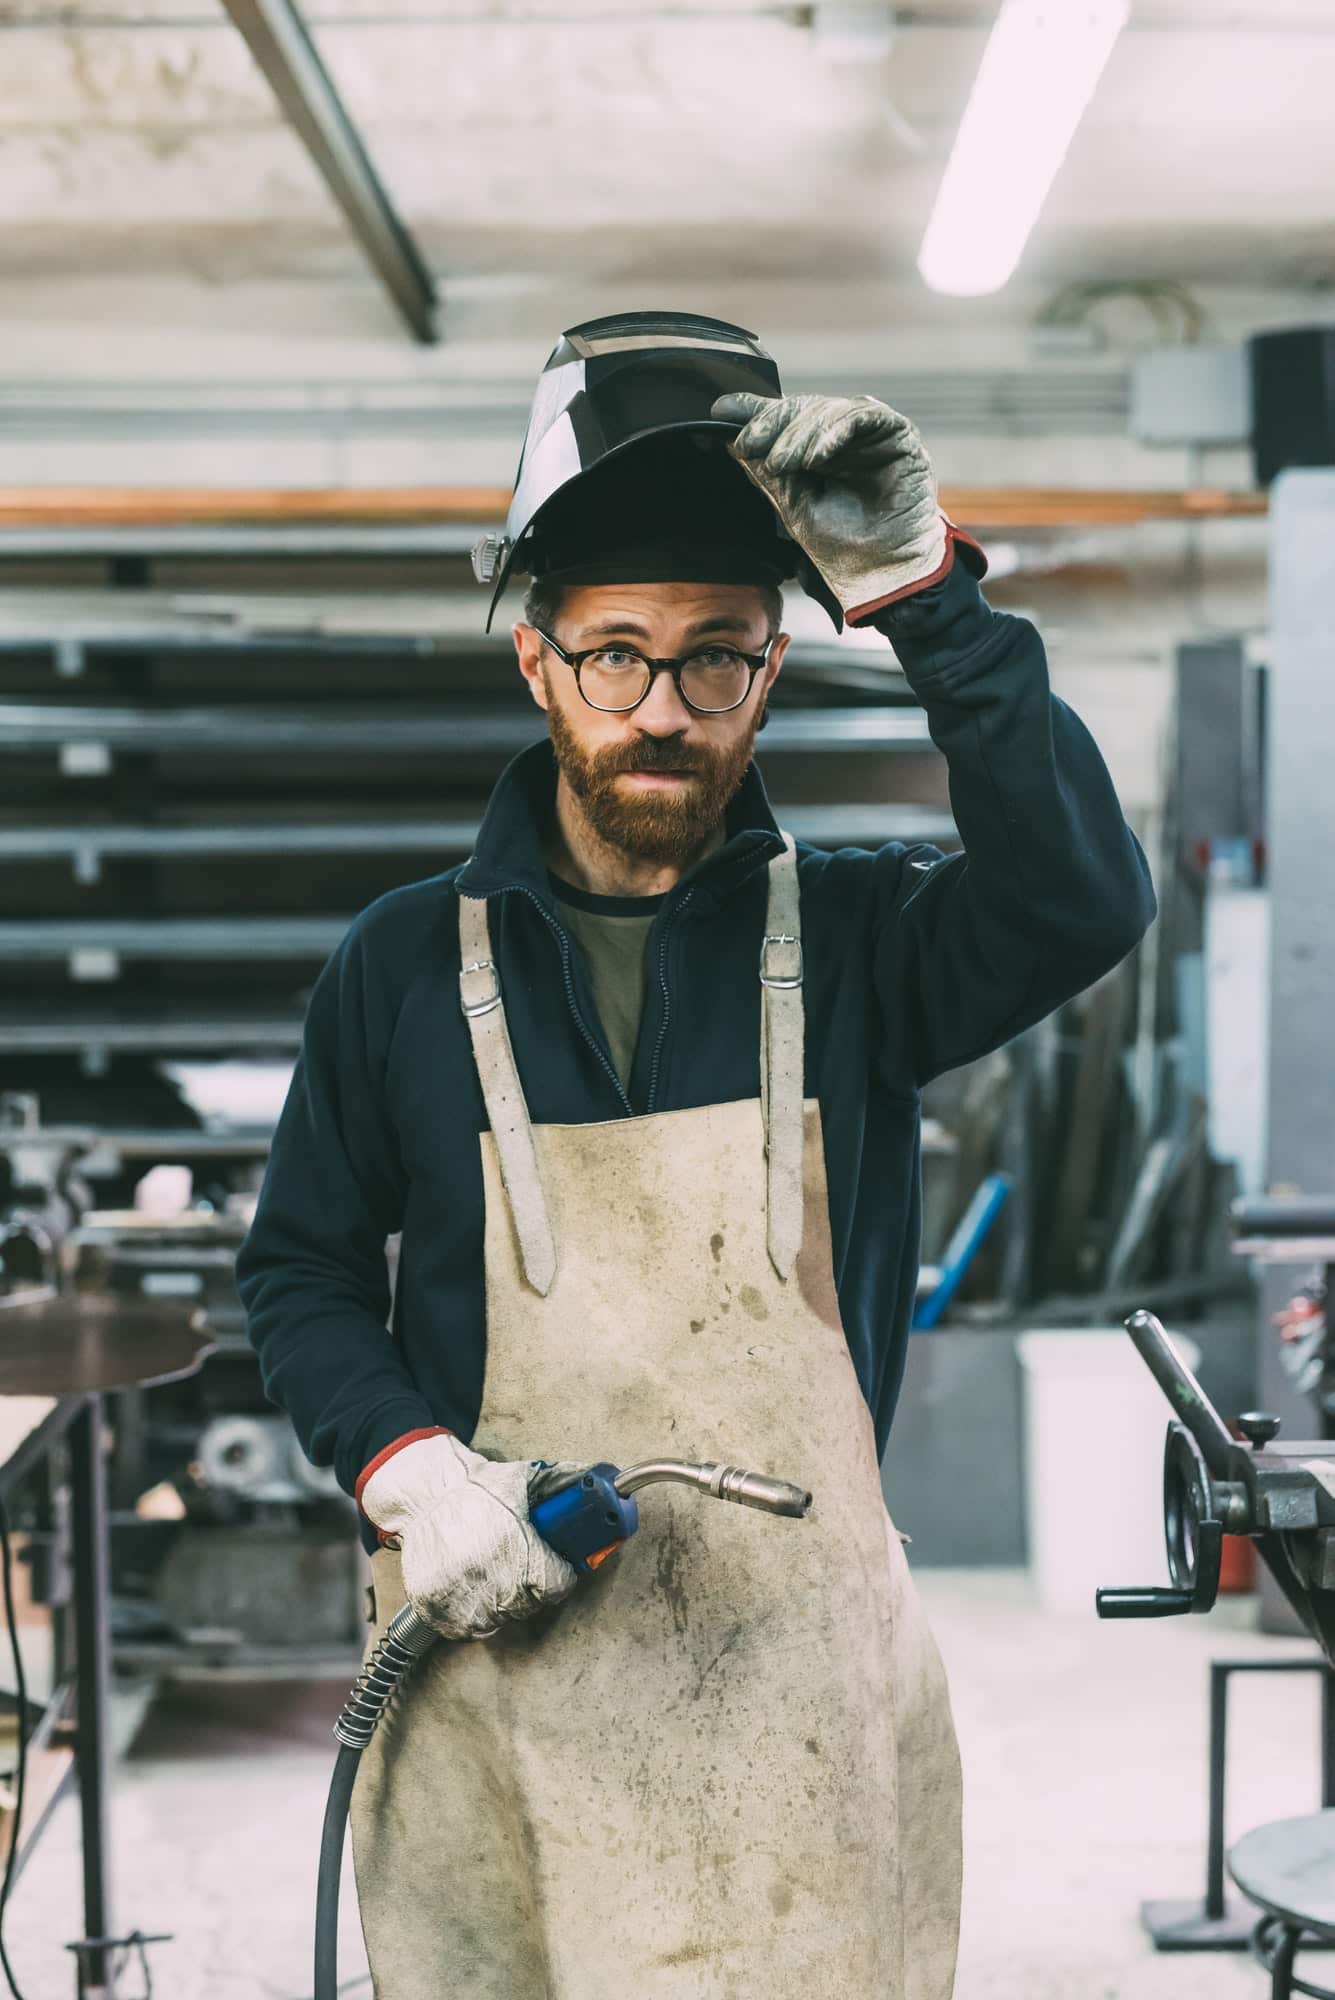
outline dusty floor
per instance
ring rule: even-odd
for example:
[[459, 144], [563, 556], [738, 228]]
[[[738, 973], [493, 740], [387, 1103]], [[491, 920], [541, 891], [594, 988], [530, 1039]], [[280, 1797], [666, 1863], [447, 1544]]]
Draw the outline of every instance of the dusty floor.
[[[1203, 1887], [1207, 1661], [1215, 1657], [1308, 1656], [1311, 1646], [1252, 1634], [1247, 1608], [1226, 1602], [1211, 1618], [1114, 1625], [1040, 1618], [1022, 1572], [924, 1572], [919, 1579], [950, 1671], [966, 1772], [966, 1895], [957, 2000], [1264, 2000], [1269, 1983], [1247, 1957], [1155, 1955], [1137, 1921], [1142, 1898], [1192, 1896]], [[120, 1927], [175, 1932], [175, 1942], [152, 1951], [158, 2000], [304, 2000], [310, 1993], [309, 1938], [317, 1841], [340, 1686], [190, 1684], [172, 1686], [158, 1697], [115, 1776], [115, 1916]], [[1250, 1676], [1235, 1683], [1229, 1838], [1266, 1819], [1311, 1810], [1317, 1803], [1317, 1677]], [[78, 1933], [76, 1807], [63, 1802], [16, 1890], [7, 1927], [11, 1961], [26, 2000], [71, 2000], [73, 1964], [61, 1944]], [[349, 1882], [344, 1878], [343, 1990], [370, 1995]], [[124, 2000], [137, 2000], [143, 1986], [133, 1973], [124, 1979]]]

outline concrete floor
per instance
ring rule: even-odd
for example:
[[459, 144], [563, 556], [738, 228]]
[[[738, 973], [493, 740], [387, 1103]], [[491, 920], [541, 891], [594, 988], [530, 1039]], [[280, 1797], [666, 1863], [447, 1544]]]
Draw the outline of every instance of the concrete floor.
[[[951, 1675], [966, 1778], [966, 1890], [957, 2000], [1263, 2000], [1269, 1984], [1248, 1957], [1155, 1955], [1138, 1925], [1141, 1899], [1197, 1895], [1203, 1886], [1207, 1663], [1212, 1657], [1308, 1657], [1310, 1645], [1251, 1633], [1249, 1606], [1227, 1599], [1210, 1618], [1112, 1625], [1040, 1617], [1023, 1572], [924, 1571], [919, 1578]], [[189, 1684], [166, 1688], [147, 1715], [115, 1777], [115, 1916], [121, 1928], [174, 1931], [176, 1942], [153, 1948], [156, 1993], [164, 2000], [302, 2000], [311, 1993], [309, 1940], [317, 1840], [341, 1686]], [[1317, 1805], [1317, 1677], [1248, 1677], [1235, 1683], [1228, 1834]], [[63, 1940], [79, 1935], [76, 1807], [63, 1801], [16, 1890], [8, 1926], [10, 1956], [26, 2000], [68, 2000], [75, 1988]], [[342, 1978], [353, 1995], [370, 1995], [349, 1878], [345, 1877]], [[125, 1995], [143, 1990], [130, 1975]]]

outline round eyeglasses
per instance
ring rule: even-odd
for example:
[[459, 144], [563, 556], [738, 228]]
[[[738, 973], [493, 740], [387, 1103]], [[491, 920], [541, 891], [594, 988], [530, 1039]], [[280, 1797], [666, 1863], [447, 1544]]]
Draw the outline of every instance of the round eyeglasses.
[[578, 692], [588, 705], [603, 712], [624, 713], [636, 708], [649, 693], [655, 673], [668, 671], [685, 706], [704, 714], [722, 714], [741, 706], [750, 694], [756, 674], [765, 666], [775, 638], [771, 637], [760, 654], [749, 654], [729, 645], [705, 644], [688, 656], [651, 658], [626, 645], [607, 643], [573, 653], [562, 647], [550, 634], [535, 626], [540, 636], [574, 673]]

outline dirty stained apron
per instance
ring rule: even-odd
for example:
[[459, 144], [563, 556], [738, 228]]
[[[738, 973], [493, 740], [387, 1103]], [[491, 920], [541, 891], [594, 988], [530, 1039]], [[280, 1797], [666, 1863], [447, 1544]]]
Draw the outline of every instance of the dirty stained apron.
[[[376, 2000], [925, 2000], [950, 2000], [960, 1897], [960, 1772], [944, 1674], [883, 1499], [871, 1421], [841, 1329], [834, 1285], [819, 1110], [802, 1099], [801, 952], [795, 860], [790, 840], [772, 864], [762, 979], [762, 1099], [577, 1126], [529, 1126], [489, 950], [485, 902], [461, 900], [462, 992], [492, 1128], [481, 1137], [486, 1203], [487, 1361], [475, 1448], [495, 1458], [721, 1460], [795, 1481], [815, 1495], [806, 1521], [772, 1517], [668, 1485], [642, 1492], [640, 1532], [565, 1602], [486, 1641], [438, 1644], [419, 1666], [364, 1755], [351, 1811], [356, 1878]], [[404, 1599], [399, 1556], [385, 1549], [373, 1556], [376, 1639]]]

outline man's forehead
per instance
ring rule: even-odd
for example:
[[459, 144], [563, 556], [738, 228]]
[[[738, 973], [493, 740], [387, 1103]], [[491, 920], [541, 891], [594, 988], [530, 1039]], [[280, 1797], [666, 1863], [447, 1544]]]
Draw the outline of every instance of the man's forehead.
[[767, 620], [763, 590], [754, 585], [660, 583], [637, 585], [583, 585], [568, 588], [565, 623], [582, 631], [650, 631], [669, 627], [680, 628], [747, 631]]

